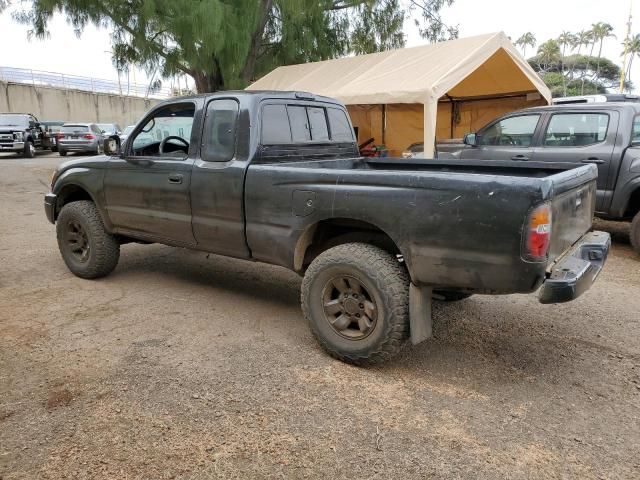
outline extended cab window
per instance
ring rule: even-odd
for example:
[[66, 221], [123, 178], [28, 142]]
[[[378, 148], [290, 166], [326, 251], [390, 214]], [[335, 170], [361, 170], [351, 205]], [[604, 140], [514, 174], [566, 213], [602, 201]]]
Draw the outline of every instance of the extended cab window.
[[606, 137], [609, 120], [609, 115], [600, 113], [560, 113], [552, 116], [546, 131], [544, 141], [544, 146], [568, 147], [583, 146], [590, 145], [604, 141]]
[[344, 111], [338, 108], [315, 106], [275, 104], [266, 104], [262, 110], [262, 123], [261, 140], [263, 145], [335, 141], [343, 141], [354, 142], [354, 136], [348, 119]]
[[496, 122], [481, 133], [479, 145], [528, 147], [531, 145], [535, 131], [540, 115], [527, 115], [511, 117]]
[[229, 161], [235, 156], [236, 138], [239, 106], [237, 101], [230, 99], [221, 99], [212, 101], [208, 104], [204, 128], [202, 158], [206, 161]]
[[331, 133], [331, 137], [333, 141], [337, 141], [354, 142], [354, 134], [347, 116], [343, 110], [336, 108], [327, 108], [327, 112]]
[[632, 130], [631, 143], [638, 145], [640, 142], [640, 115], [638, 115], [634, 117], [634, 118]]
[[143, 127], [135, 134], [131, 143], [131, 155], [136, 156], [163, 156], [183, 158], [188, 155], [195, 108], [194, 103], [180, 103], [168, 105], [155, 111], [151, 116], [146, 119]]

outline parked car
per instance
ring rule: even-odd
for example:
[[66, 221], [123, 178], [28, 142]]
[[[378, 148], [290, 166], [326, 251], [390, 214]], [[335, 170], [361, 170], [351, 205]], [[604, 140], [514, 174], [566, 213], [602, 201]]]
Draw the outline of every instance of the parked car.
[[57, 135], [60, 131], [62, 126], [65, 122], [61, 121], [41, 121], [40, 124], [44, 134], [43, 138], [43, 142], [47, 148], [50, 148], [52, 152], [57, 152]]
[[101, 123], [96, 125], [101, 129], [103, 134], [106, 136], [119, 136], [121, 132], [121, 129], [119, 125], [112, 123]]
[[64, 157], [70, 152], [82, 152], [99, 154], [103, 152], [103, 143], [105, 136], [97, 124], [91, 123], [65, 123], [62, 127], [57, 137], [59, 154]]
[[43, 141], [44, 136], [43, 131], [38, 120], [34, 115], [26, 113], [0, 113], [0, 152], [14, 152], [26, 158], [33, 158], [38, 150], [43, 150], [48, 147]]
[[596, 165], [580, 165], [569, 171], [551, 170], [522, 162], [506, 165], [474, 161], [361, 158], [346, 108], [334, 99], [297, 92], [226, 92], [173, 99], [156, 105], [138, 124], [121, 152], [113, 139], [105, 142], [107, 156], [63, 163], [53, 175], [50, 193], [45, 196], [45, 215], [55, 224], [60, 252], [69, 269], [82, 279], [107, 276], [118, 264], [121, 244], [133, 241], [161, 243], [283, 266], [304, 275], [301, 290], [302, 309], [318, 342], [333, 356], [358, 365], [383, 361], [399, 350], [409, 336], [415, 344], [431, 336], [431, 299], [459, 300], [473, 294], [526, 293], [539, 290], [541, 303], [572, 301], [592, 285], [605, 262], [610, 244], [608, 233], [590, 232], [596, 196]]
[[120, 140], [121, 144], [125, 144], [124, 143], [127, 139], [135, 127], [135, 125], [130, 125], [126, 127], [125, 128], [120, 135]]
[[511, 113], [495, 120], [475, 133], [465, 136], [464, 143], [446, 152], [455, 158], [493, 161], [500, 160], [515, 164], [526, 164], [534, 168], [545, 168], [559, 170], [571, 169], [584, 164], [595, 164], [598, 170], [597, 191], [595, 215], [606, 220], [631, 221], [630, 241], [636, 252], [640, 253], [640, 103], [630, 102], [605, 102], [537, 107]]

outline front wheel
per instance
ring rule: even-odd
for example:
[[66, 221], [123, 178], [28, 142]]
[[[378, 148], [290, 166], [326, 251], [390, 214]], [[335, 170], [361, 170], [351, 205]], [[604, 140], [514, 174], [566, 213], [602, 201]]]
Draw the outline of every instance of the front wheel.
[[26, 158], [34, 158], [35, 156], [35, 147], [32, 141], [28, 140], [30, 141], [25, 142], [24, 151], [23, 156]]
[[630, 241], [633, 248], [636, 252], [640, 254], [640, 212], [638, 212], [633, 219], [631, 224], [630, 237]]
[[63, 150], [59, 150], [58, 152], [61, 157], [65, 157], [67, 154], [67, 152]]
[[350, 243], [337, 246], [322, 253], [311, 263], [302, 282], [301, 299], [303, 311], [313, 334], [324, 349], [332, 356], [346, 362], [358, 365], [370, 365], [387, 360], [399, 351], [409, 336], [409, 278], [405, 267], [398, 262], [395, 256], [375, 246], [361, 243]]
[[116, 238], [105, 230], [103, 223], [97, 208], [93, 202], [84, 200], [69, 203], [62, 208], [56, 223], [56, 230], [59, 249], [64, 260], [70, 271], [80, 278], [93, 279], [106, 276], [114, 270], [118, 263], [120, 251], [120, 245]]

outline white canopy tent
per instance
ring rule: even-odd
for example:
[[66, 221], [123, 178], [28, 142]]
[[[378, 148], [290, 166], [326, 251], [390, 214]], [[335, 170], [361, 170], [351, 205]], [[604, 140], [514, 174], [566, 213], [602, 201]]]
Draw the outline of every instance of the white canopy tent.
[[[448, 133], [437, 136], [452, 138], [456, 130], [453, 125], [460, 122], [460, 103], [475, 101], [476, 106], [468, 108], [469, 128], [473, 127], [474, 111], [476, 118], [482, 117], [486, 122], [488, 114], [478, 115], [477, 109], [488, 109], [497, 116], [508, 110], [549, 103], [552, 93], [511, 43], [504, 33], [499, 32], [422, 46], [312, 63], [280, 67], [249, 86], [247, 90], [283, 90], [306, 91], [339, 99], [348, 106], [355, 126], [361, 123], [364, 132], [373, 134], [378, 126], [384, 143], [388, 120], [385, 106], [391, 106], [396, 112], [392, 129], [398, 135], [389, 141], [399, 145], [412, 139], [416, 142], [418, 116], [423, 117], [421, 127], [426, 156], [432, 156], [435, 144], [437, 123], [442, 123], [440, 131], [445, 132], [450, 122]], [[380, 115], [371, 114], [371, 106], [382, 106]], [[449, 107], [445, 108], [443, 104], [449, 102]], [[421, 103], [422, 109], [414, 108]]]

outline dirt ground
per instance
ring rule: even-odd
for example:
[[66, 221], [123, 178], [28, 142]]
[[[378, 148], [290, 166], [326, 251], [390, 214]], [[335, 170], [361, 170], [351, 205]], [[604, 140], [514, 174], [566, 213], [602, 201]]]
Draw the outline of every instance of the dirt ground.
[[330, 359], [314, 342], [299, 309], [300, 277], [283, 269], [157, 245], [124, 245], [119, 266], [110, 277], [95, 282], [75, 278], [66, 268], [57, 250], [53, 226], [46, 221], [42, 205], [52, 169], [61, 161], [57, 156], [40, 156], [30, 161], [4, 155], [0, 159], [0, 479], [207, 479], [211, 478], [440, 479], [640, 479], [640, 257], [630, 250], [627, 225], [599, 223], [599, 227], [614, 232], [614, 249], [595, 287], [572, 304], [544, 306], [533, 295], [475, 296], [458, 304], [436, 305], [435, 339], [407, 349], [395, 360], [378, 368], [360, 369]]

